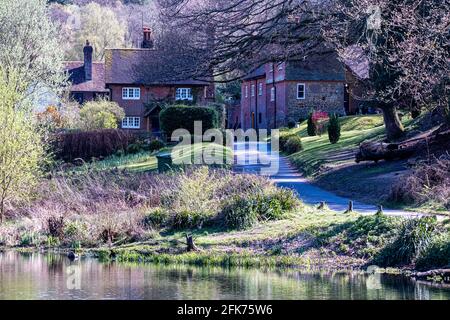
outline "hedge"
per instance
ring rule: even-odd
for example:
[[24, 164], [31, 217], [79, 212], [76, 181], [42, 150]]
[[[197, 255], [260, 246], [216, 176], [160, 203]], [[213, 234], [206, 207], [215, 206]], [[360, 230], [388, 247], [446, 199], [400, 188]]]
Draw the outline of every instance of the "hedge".
[[191, 106], [177, 105], [168, 107], [161, 111], [160, 116], [160, 121], [161, 129], [170, 137], [175, 130], [182, 128], [188, 130], [192, 135], [194, 132], [194, 121], [202, 121], [202, 126], [203, 132], [209, 129], [218, 128], [218, 114], [215, 109], [207, 107], [199, 107]]
[[104, 130], [82, 131], [66, 132], [58, 133], [54, 140], [54, 150], [56, 158], [59, 159], [70, 162], [76, 159], [81, 159], [88, 161], [94, 158], [106, 157], [112, 155], [121, 150], [126, 151], [129, 145], [134, 142], [135, 136], [131, 133], [127, 131], [116, 129], [102, 129]]

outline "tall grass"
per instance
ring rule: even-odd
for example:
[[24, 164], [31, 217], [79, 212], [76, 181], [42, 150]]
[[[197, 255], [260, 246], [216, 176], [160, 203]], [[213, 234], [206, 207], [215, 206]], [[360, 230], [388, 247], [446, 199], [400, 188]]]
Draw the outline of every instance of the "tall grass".
[[205, 225], [223, 226], [222, 212], [232, 198], [245, 198], [256, 195], [273, 194], [281, 193], [279, 198], [285, 202], [282, 211], [288, 211], [286, 207], [296, 203], [272, 184], [268, 179], [252, 175], [236, 175], [227, 170], [204, 167], [192, 167], [184, 171], [170, 172], [165, 174], [147, 173], [133, 173], [121, 170], [89, 170], [60, 175], [42, 183], [34, 201], [29, 204], [15, 204], [9, 211], [9, 218], [15, 222], [6, 226], [0, 226], [0, 245], [38, 245], [46, 242], [47, 237], [58, 238], [61, 245], [72, 246], [76, 243], [86, 246], [96, 246], [103, 243], [120, 243], [146, 240], [154, 237], [156, 229], [163, 228], [190, 229], [201, 228]]

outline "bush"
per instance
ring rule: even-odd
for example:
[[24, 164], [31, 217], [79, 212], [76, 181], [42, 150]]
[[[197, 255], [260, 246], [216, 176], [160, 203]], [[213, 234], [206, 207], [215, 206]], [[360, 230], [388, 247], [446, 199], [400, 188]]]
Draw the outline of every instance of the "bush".
[[192, 134], [194, 133], [194, 121], [202, 121], [203, 134], [207, 129], [218, 128], [218, 114], [216, 110], [208, 107], [197, 107], [191, 106], [177, 105], [168, 107], [161, 111], [160, 116], [161, 129], [170, 137], [175, 130], [181, 128], [185, 129]]
[[211, 219], [211, 215], [200, 211], [195, 211], [183, 210], [178, 212], [173, 215], [172, 226], [175, 229], [181, 230], [182, 229], [191, 229], [195, 228], [200, 230], [204, 225], [207, 222]]
[[417, 260], [416, 264], [416, 268], [420, 270], [425, 270], [441, 268], [448, 267], [450, 266], [450, 236], [447, 231], [447, 234], [436, 237], [431, 243], [427, 250], [422, 253]]
[[109, 156], [121, 151], [126, 151], [131, 143], [135, 142], [135, 137], [129, 132], [117, 129], [103, 129], [105, 130], [100, 130], [80, 132], [66, 132], [57, 134], [56, 139], [54, 139], [54, 148], [56, 158], [69, 162], [79, 158], [88, 161], [95, 157], [96, 158]]
[[318, 125], [317, 120], [313, 119], [313, 114], [312, 112], [308, 115], [307, 126], [307, 132], [309, 136], [316, 136], [318, 133]]
[[80, 123], [81, 129], [86, 130], [109, 129], [113, 129], [117, 128], [119, 123], [125, 116], [124, 110], [116, 103], [111, 101], [106, 100], [102, 100], [92, 101], [85, 103], [81, 109], [80, 114]]
[[287, 142], [291, 137], [295, 136], [295, 134], [287, 134], [285, 135], [281, 135], [279, 138], [279, 146], [281, 151], [285, 151], [285, 146]]
[[170, 216], [168, 212], [165, 210], [161, 208], [155, 208], [145, 215], [142, 222], [144, 226], [149, 227], [161, 227], [166, 225], [169, 221]]
[[438, 210], [446, 210], [450, 209], [450, 155], [443, 155], [439, 158], [435, 158], [419, 164], [414, 168], [412, 173], [399, 181], [392, 189], [389, 198], [390, 201], [404, 203], [413, 203], [417, 205], [421, 205], [426, 204]]
[[152, 140], [149, 144], [149, 151], [154, 152], [154, 151], [158, 151], [163, 148], [165, 147], [165, 145], [161, 140], [155, 139], [156, 140]]
[[284, 150], [281, 150], [289, 154], [292, 154], [298, 152], [302, 150], [302, 142], [300, 136], [296, 135], [293, 136], [289, 138], [284, 146]]
[[223, 213], [224, 218], [226, 227], [232, 229], [238, 229], [240, 230], [249, 228], [255, 224], [258, 220], [258, 214], [255, 207], [255, 199], [248, 199], [241, 197], [236, 197], [229, 205], [224, 208]]
[[273, 189], [275, 190], [265, 192], [258, 194], [243, 195], [235, 196], [233, 200], [226, 206], [222, 212], [222, 214], [225, 220], [225, 227], [232, 229], [245, 229], [249, 228], [259, 221], [274, 220], [281, 219], [287, 211], [293, 210], [300, 203], [294, 192], [288, 189]]
[[435, 217], [422, 217], [424, 218], [412, 219], [408, 219], [403, 222], [394, 241], [383, 249], [375, 260], [380, 266], [391, 266], [406, 265], [412, 263], [420, 256], [429, 249], [429, 247], [432, 242], [434, 234], [437, 228], [437, 221]]
[[331, 114], [329, 115], [328, 132], [329, 140], [331, 144], [335, 144], [339, 141], [341, 133], [341, 128], [339, 118], [340, 117], [336, 114]]
[[291, 120], [292, 121], [288, 121], [288, 128], [291, 129], [295, 128], [296, 124], [296, 122]]

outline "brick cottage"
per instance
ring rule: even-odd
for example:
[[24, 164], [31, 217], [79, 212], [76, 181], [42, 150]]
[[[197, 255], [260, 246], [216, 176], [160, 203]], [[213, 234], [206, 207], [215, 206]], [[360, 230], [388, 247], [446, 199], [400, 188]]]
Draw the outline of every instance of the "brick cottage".
[[140, 48], [126, 49], [107, 49], [105, 56], [105, 85], [110, 91], [111, 100], [117, 102], [125, 111], [126, 116], [123, 120], [121, 126], [124, 129], [138, 130], [156, 133], [160, 132], [159, 115], [162, 104], [174, 102], [204, 105], [214, 101], [215, 97], [214, 86], [211, 82], [193, 79], [173, 80], [179, 77], [176, 67], [172, 65], [170, 59], [154, 47], [150, 28], [144, 28], [144, 39]]
[[253, 128], [276, 128], [285, 126], [291, 121], [297, 122], [306, 118], [311, 110], [337, 113], [342, 115], [354, 113], [355, 104], [350, 100], [348, 84], [346, 82], [346, 69], [333, 54], [309, 57], [304, 60], [293, 60], [277, 63], [267, 63], [257, 68], [243, 78], [241, 89], [241, 101], [239, 110], [235, 109], [233, 115], [228, 118], [231, 127], [240, 127], [244, 129]]

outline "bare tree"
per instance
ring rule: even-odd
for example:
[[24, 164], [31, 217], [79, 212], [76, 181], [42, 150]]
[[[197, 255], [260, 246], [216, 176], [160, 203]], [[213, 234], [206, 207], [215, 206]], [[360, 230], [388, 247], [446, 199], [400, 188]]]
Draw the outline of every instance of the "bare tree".
[[249, 69], [266, 62], [305, 57], [311, 54], [326, 53], [336, 51], [344, 63], [363, 70], [360, 80], [364, 90], [361, 99], [371, 101], [383, 111], [388, 139], [398, 138], [404, 130], [397, 114], [397, 107], [416, 110], [425, 104], [431, 108], [448, 104], [448, 92], [444, 91], [448, 84], [449, 2], [440, 0], [405, 0], [393, 2], [388, 0], [325, 0], [321, 1], [289, 0], [160, 0], [163, 15], [173, 28], [188, 29], [192, 40], [185, 42], [186, 46], [199, 48], [199, 43], [205, 44], [210, 36], [214, 40], [198, 55], [204, 63], [203, 70], [214, 70], [216, 75]]
[[322, 30], [326, 42], [336, 49], [343, 61], [367, 69], [367, 76], [359, 77], [365, 89], [360, 99], [374, 102], [383, 112], [388, 138], [393, 139], [401, 136], [404, 130], [397, 114], [397, 108], [416, 111], [425, 106], [431, 110], [448, 104], [448, 92], [444, 89], [449, 82], [449, 28], [450, 18], [448, 1], [436, 0], [405, 0], [401, 1], [377, 0], [335, 1], [333, 12], [325, 21]]

